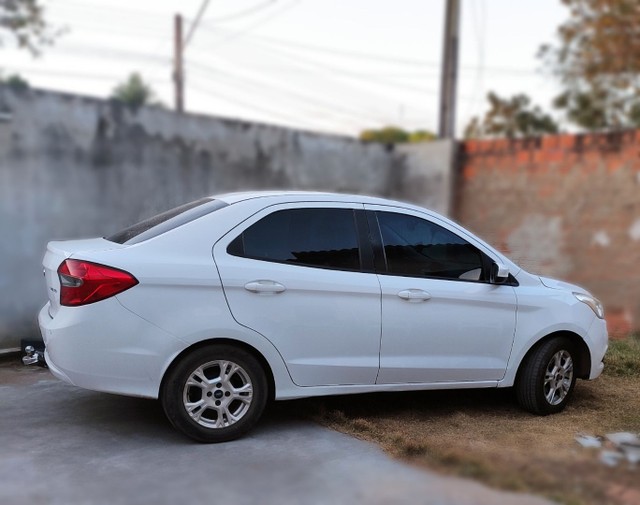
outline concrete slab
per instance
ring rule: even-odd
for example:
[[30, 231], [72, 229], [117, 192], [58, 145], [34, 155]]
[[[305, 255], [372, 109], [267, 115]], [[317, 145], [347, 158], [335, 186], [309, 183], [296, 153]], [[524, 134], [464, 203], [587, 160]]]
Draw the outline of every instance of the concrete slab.
[[0, 504], [113, 505], [231, 503], [235, 505], [254, 504], [374, 504], [493, 505], [503, 503], [518, 505], [541, 505], [548, 502], [535, 497], [498, 492], [464, 479], [445, 477], [414, 468], [391, 459], [375, 446], [324, 428], [313, 423], [291, 418], [291, 408], [273, 407], [254, 432], [245, 438], [234, 442], [215, 445], [202, 445], [191, 442], [172, 429], [157, 402], [90, 392], [67, 385], [55, 379], [46, 369], [27, 368], [5, 362], [0, 365]]

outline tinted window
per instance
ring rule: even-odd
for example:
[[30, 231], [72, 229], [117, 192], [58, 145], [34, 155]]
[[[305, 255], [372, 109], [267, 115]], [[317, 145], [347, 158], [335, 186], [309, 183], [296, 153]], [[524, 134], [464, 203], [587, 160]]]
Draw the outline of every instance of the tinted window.
[[229, 245], [228, 252], [233, 255], [268, 261], [318, 267], [351, 270], [360, 270], [360, 260], [353, 209], [289, 209], [275, 212], [267, 216], [250, 227]]
[[427, 220], [408, 215], [394, 213], [378, 212], [377, 216], [382, 236], [388, 271], [393, 274], [421, 277], [433, 277], [450, 279], [481, 280], [483, 271], [483, 257], [480, 251], [459, 236]]
[[113, 242], [132, 244], [138, 243], [164, 233], [228, 205], [221, 201], [208, 198], [204, 198], [175, 208], [164, 212], [133, 225], [105, 238]]

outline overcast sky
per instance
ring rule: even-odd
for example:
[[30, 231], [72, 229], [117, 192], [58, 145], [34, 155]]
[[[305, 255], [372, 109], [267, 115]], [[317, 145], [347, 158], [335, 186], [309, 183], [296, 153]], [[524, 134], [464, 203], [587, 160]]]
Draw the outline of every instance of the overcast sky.
[[[210, 0], [207, 11], [186, 50], [186, 107], [188, 111], [271, 123], [340, 134], [357, 135], [360, 130], [394, 123], [405, 128], [437, 130], [440, 67], [445, 0]], [[18, 72], [34, 86], [107, 98], [114, 86], [135, 70], [151, 83], [162, 103], [173, 107], [171, 72], [173, 16], [178, 11], [186, 18], [186, 32], [204, 0], [44, 0], [48, 19], [55, 27], [64, 27], [67, 31], [37, 59], [6, 44], [0, 50], [0, 67], [5, 75]], [[568, 15], [559, 0], [462, 0], [460, 78], [458, 91], [457, 130], [461, 132], [471, 116], [486, 111], [486, 92], [492, 90], [503, 96], [524, 91], [546, 109], [558, 90], [557, 82], [542, 67], [536, 55], [540, 44], [554, 42], [557, 27]]]

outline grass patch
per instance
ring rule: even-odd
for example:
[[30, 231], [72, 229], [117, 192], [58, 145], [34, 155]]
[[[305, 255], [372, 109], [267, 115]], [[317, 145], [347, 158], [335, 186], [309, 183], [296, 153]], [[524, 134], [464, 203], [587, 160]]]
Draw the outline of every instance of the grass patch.
[[621, 377], [640, 377], [640, 334], [637, 333], [623, 340], [611, 340], [606, 359], [605, 373], [609, 375]]
[[448, 474], [469, 477], [499, 489], [534, 493], [565, 504], [578, 505], [615, 505], [640, 504], [640, 466], [631, 469], [626, 463], [615, 468], [606, 467], [598, 461], [598, 452], [581, 448], [574, 440], [576, 433], [583, 432], [599, 435], [619, 431], [640, 432], [640, 335], [621, 341], [612, 341], [603, 376], [595, 381], [578, 381], [573, 399], [562, 414], [545, 417], [534, 416], [520, 409], [516, 404], [511, 390], [501, 389], [388, 393], [309, 399], [289, 403], [291, 409], [335, 429], [378, 444], [391, 455], [411, 463]]

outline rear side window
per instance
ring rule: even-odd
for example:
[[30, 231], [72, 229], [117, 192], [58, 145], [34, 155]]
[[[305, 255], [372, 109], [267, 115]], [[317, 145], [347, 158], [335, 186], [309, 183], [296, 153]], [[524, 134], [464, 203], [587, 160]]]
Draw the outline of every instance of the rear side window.
[[183, 205], [164, 212], [133, 225], [105, 238], [110, 241], [122, 244], [132, 245], [160, 235], [228, 205], [222, 201], [209, 198], [204, 198]]
[[388, 272], [397, 275], [477, 281], [483, 280], [483, 255], [478, 249], [459, 236], [446, 229], [427, 220], [409, 215], [387, 212], [376, 212], [382, 236]]
[[232, 255], [266, 261], [314, 267], [360, 271], [361, 266], [354, 213], [352, 209], [313, 208], [309, 209], [292, 209], [277, 211], [265, 217], [247, 229], [228, 246], [227, 252]]

